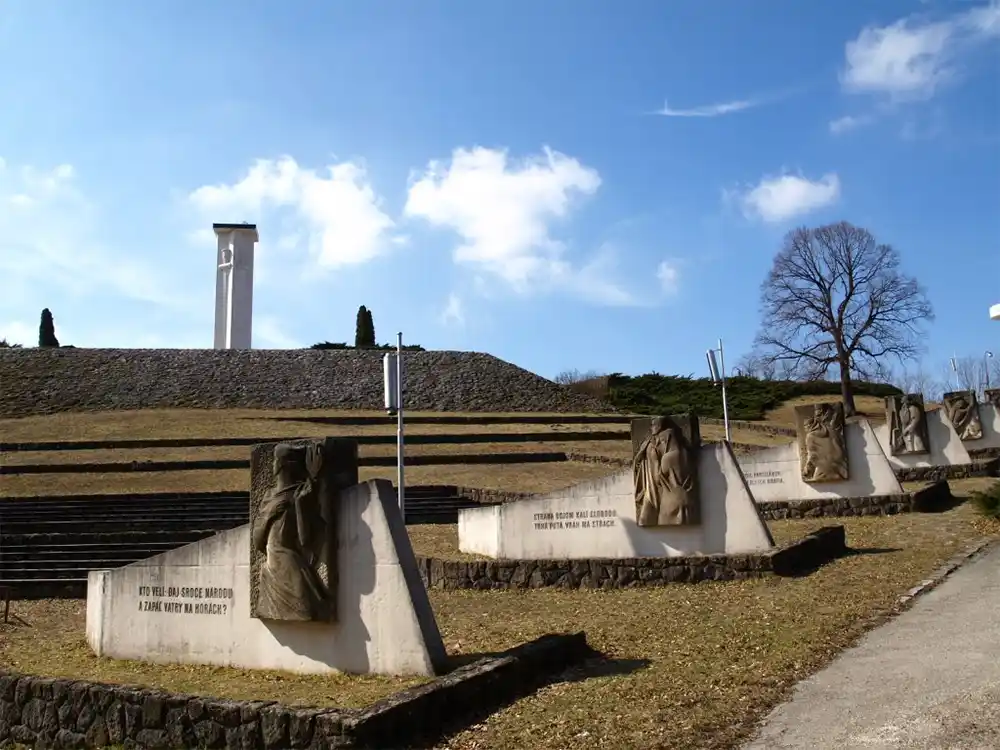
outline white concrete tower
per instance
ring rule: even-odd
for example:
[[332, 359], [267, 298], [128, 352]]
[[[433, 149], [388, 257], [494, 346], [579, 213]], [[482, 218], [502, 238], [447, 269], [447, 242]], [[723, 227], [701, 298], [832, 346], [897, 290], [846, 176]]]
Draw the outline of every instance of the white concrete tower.
[[213, 228], [218, 238], [214, 349], [250, 349], [252, 338], [253, 271], [255, 244], [259, 239], [255, 224], [214, 223]]

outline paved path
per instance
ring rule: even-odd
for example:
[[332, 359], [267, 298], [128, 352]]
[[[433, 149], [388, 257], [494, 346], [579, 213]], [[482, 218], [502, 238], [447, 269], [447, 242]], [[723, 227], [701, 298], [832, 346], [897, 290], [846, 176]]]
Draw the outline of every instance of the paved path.
[[873, 631], [820, 672], [797, 685], [791, 700], [773, 710], [756, 736], [742, 750], [830, 749], [925, 750], [997, 750], [1000, 746], [1000, 546], [960, 568], [942, 584], [916, 600], [912, 608]]

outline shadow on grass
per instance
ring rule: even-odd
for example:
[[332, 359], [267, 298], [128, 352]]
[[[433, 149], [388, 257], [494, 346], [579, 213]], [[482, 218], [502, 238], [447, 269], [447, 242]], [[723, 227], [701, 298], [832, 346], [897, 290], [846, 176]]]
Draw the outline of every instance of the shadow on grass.
[[[483, 722], [490, 716], [550, 685], [571, 682], [582, 682], [589, 679], [630, 674], [648, 667], [652, 662], [647, 659], [614, 658], [594, 651], [584, 661], [560, 671], [551, 672], [543, 676], [525, 674], [523, 681], [512, 691], [495, 686], [499, 691], [486, 707], [478, 708], [454, 705], [449, 713], [434, 729], [423, 735], [409, 738], [406, 747], [413, 750], [429, 750], [447, 744], [447, 739], [451, 736]], [[504, 654], [500, 652], [457, 655], [451, 659], [455, 668], [466, 665], [485, 658], [502, 658]]]
[[966, 503], [970, 498], [963, 496], [949, 496], [949, 497], [934, 501], [925, 505], [917, 505], [916, 511], [922, 513], [931, 514], [944, 513], [952, 510]]
[[903, 551], [903, 548], [887, 547], [847, 547], [834, 557], [819, 564], [816, 564], [793, 571], [781, 572], [778, 577], [782, 578], [795, 579], [808, 577], [822, 568], [834, 562], [839, 559], [864, 555], [872, 555], [889, 554]]

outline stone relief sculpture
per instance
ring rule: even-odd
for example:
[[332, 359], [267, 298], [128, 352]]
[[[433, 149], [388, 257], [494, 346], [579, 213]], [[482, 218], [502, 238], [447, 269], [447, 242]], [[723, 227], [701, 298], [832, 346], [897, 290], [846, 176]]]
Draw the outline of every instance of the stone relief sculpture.
[[[291, 621], [332, 621], [336, 615], [337, 571], [336, 567], [337, 539], [335, 508], [339, 490], [357, 482], [356, 444], [352, 442], [354, 455], [353, 476], [349, 466], [345, 476], [340, 476], [334, 463], [338, 454], [329, 445], [346, 442], [314, 440], [301, 443], [281, 443], [255, 447], [252, 459], [251, 524], [252, 563], [251, 614], [261, 619]], [[269, 449], [269, 455], [261, 455], [258, 449]], [[259, 496], [255, 507], [254, 494]]]
[[944, 410], [962, 441], [982, 439], [983, 435], [983, 430], [978, 408], [978, 403], [975, 392], [969, 391], [952, 392], [944, 394], [943, 399]]
[[1000, 411], [1000, 388], [996, 389], [987, 389], [984, 394], [986, 402], [992, 405]]
[[846, 481], [849, 477], [849, 464], [846, 446], [845, 425], [843, 406], [840, 402], [826, 402], [796, 408], [797, 429], [800, 453], [800, 463], [803, 480], [810, 483]]
[[698, 464], [698, 437], [697, 422], [688, 415], [689, 423], [688, 435], [679, 423], [670, 417], [657, 417], [649, 420], [649, 434], [637, 442], [637, 430], [645, 427], [645, 420], [633, 421], [633, 445], [638, 444], [633, 460], [633, 474], [637, 525], [644, 527], [694, 525], [700, 522], [697, 468]]
[[891, 396], [886, 399], [887, 421], [889, 428], [891, 453], [895, 455], [922, 453], [929, 453], [929, 440], [923, 398], [921, 394], [908, 394], [900, 396]]

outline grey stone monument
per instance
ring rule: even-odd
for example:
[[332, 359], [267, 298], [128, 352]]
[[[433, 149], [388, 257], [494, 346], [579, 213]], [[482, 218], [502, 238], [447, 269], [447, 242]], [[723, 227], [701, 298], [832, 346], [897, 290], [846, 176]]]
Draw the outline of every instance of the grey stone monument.
[[974, 390], [945, 393], [943, 397], [943, 407], [945, 412], [962, 441], [977, 440], [983, 438], [983, 429], [978, 408], [978, 401]]
[[265, 620], [333, 622], [337, 617], [336, 607], [338, 578], [337, 561], [337, 503], [341, 491], [358, 483], [358, 452], [356, 440], [329, 438], [255, 445], [251, 452], [250, 521], [251, 525], [250, 616]]
[[636, 509], [636, 524], [642, 527], [685, 525], [699, 525], [701, 512], [699, 494], [698, 467], [701, 441], [699, 424], [696, 416], [686, 414], [669, 417], [665, 416], [635, 419], [630, 423], [633, 452], [632, 466]]
[[846, 445], [845, 420], [843, 404], [839, 401], [818, 403], [796, 407], [795, 412], [802, 479], [806, 482], [817, 483], [846, 481], [850, 478], [849, 463]]
[[893, 455], [919, 454], [929, 452], [929, 439], [923, 397], [919, 394], [908, 394], [900, 396], [891, 396], [886, 398], [886, 419], [889, 427], [890, 447]]

